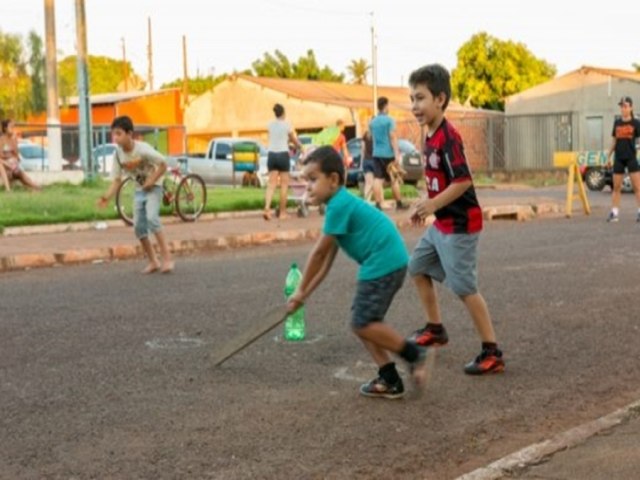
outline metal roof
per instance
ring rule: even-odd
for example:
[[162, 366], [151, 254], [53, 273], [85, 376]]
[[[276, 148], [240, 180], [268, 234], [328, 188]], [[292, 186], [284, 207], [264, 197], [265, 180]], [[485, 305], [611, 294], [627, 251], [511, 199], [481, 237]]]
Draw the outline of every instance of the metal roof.
[[[303, 100], [343, 106], [350, 108], [371, 108], [373, 100], [373, 87], [369, 85], [361, 85], [333, 82], [308, 80], [256, 77], [245, 75], [238, 75], [236, 78], [257, 84], [263, 87], [281, 92], [289, 96]], [[377, 86], [377, 97], [383, 96], [387, 97], [391, 108], [410, 111], [411, 107], [409, 96], [409, 89], [405, 87]], [[464, 109], [459, 103], [450, 102], [450, 107]]]
[[[172, 90], [179, 90], [177, 89], [162, 89], [164, 90], [146, 91], [116, 92], [90, 95], [90, 105], [113, 104], [138, 98], [143, 97], [156, 95], [165, 93]], [[79, 102], [79, 96], [69, 97], [67, 104], [70, 106], [77, 106]]]

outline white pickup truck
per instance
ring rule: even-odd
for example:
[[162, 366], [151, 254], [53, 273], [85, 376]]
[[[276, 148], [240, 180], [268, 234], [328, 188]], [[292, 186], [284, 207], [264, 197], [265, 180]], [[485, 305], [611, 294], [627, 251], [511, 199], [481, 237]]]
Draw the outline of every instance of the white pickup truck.
[[[233, 145], [237, 143], [252, 143], [256, 144], [260, 151], [259, 160], [258, 182], [261, 187], [266, 185], [267, 167], [267, 151], [265, 147], [256, 140], [249, 138], [236, 137], [234, 138], [218, 138], [211, 140], [207, 148], [207, 152], [202, 156], [171, 156], [167, 157], [169, 165], [177, 166], [178, 158], [186, 158], [189, 171], [196, 174], [200, 175], [208, 185], [233, 185], [233, 163], [232, 159]], [[235, 176], [237, 185], [241, 185], [244, 173], [237, 170]]]

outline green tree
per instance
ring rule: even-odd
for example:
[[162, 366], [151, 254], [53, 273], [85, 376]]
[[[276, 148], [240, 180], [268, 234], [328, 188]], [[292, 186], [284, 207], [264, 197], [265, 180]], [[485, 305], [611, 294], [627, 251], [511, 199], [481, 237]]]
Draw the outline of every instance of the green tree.
[[45, 58], [43, 48], [43, 42], [41, 38], [35, 31], [30, 31], [28, 38], [28, 44], [30, 53], [29, 60], [29, 66], [31, 82], [31, 106], [33, 111], [40, 112], [46, 110], [46, 91], [45, 68]]
[[636, 72], [640, 72], [640, 63], [633, 63], [632, 65], [634, 69], [635, 67]]
[[[200, 95], [212, 89], [228, 77], [227, 73], [217, 76], [210, 75], [205, 77], [187, 78], [189, 96], [190, 95]], [[162, 89], [167, 88], [182, 88], [184, 79], [178, 78], [172, 81], [162, 84], [160, 88]]]
[[27, 64], [21, 36], [16, 34], [4, 33], [0, 30], [0, 115], [3, 117], [9, 117], [17, 119], [24, 119], [31, 109], [31, 81], [27, 72]]
[[[133, 90], [133, 86], [140, 86], [144, 84], [131, 66], [130, 62], [126, 62], [126, 70], [123, 69], [123, 62], [109, 57], [89, 55], [87, 61], [89, 73], [89, 92], [92, 94], [109, 93], [118, 91], [124, 84], [123, 71], [128, 72], [128, 81], [129, 89]], [[58, 62], [59, 94], [63, 100], [70, 96], [77, 96], [77, 57], [74, 55], [70, 55]]]
[[452, 96], [465, 103], [467, 102], [476, 107], [494, 110], [504, 110], [504, 98], [549, 80], [555, 76], [556, 70], [554, 66], [534, 56], [524, 44], [501, 40], [486, 33], [482, 32], [472, 36], [457, 52], [457, 65], [452, 74]]
[[347, 67], [347, 70], [350, 75], [352, 79], [351, 83], [359, 85], [363, 85], [367, 84], [367, 75], [372, 67], [368, 63], [366, 59], [362, 58], [358, 59], [353, 59]]
[[315, 80], [339, 82], [344, 82], [344, 75], [336, 73], [328, 66], [320, 67], [314, 53], [310, 48], [305, 56], [301, 56], [298, 61], [293, 63], [279, 50], [275, 50], [274, 54], [268, 53], [264, 53], [263, 59], [257, 59], [251, 64], [255, 75], [266, 77], [289, 78]]

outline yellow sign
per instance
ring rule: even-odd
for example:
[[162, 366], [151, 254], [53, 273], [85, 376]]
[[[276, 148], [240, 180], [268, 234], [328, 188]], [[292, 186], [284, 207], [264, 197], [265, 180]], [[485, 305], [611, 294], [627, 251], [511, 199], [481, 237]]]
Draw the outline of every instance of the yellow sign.
[[[567, 195], [565, 213], [566, 217], [571, 217], [573, 208], [573, 202], [578, 198], [582, 203], [585, 214], [590, 214], [590, 207], [585, 188], [579, 168], [578, 163], [578, 152], [564, 151], [554, 153], [553, 163], [556, 168], [568, 168]], [[574, 187], [576, 183], [578, 186], [577, 198]]]

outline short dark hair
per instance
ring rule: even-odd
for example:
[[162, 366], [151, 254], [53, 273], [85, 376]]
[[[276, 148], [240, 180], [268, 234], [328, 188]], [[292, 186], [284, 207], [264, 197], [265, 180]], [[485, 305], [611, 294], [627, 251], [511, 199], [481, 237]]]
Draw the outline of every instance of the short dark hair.
[[128, 116], [125, 115], [116, 117], [113, 121], [112, 120], [111, 129], [119, 128], [127, 133], [132, 133], [134, 129], [133, 120]]
[[273, 110], [274, 113], [277, 118], [281, 118], [285, 111], [285, 110], [283, 106], [280, 104], [278, 103], [274, 105]]
[[344, 184], [345, 172], [343, 160], [333, 147], [328, 145], [319, 147], [311, 152], [304, 161], [304, 165], [314, 164], [318, 165], [322, 173], [328, 176], [333, 173], [338, 173], [340, 185]]
[[387, 97], [382, 96], [378, 98], [377, 103], [377, 107], [379, 111], [381, 111], [388, 105], [389, 101]]
[[412, 88], [418, 85], [424, 85], [431, 93], [435, 97], [443, 93], [445, 94], [446, 99], [443, 105], [443, 110], [447, 109], [451, 95], [451, 90], [450, 75], [447, 69], [438, 64], [431, 64], [422, 67], [412, 72], [409, 78], [409, 84]]

